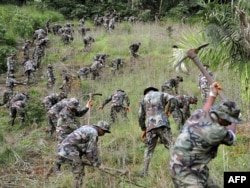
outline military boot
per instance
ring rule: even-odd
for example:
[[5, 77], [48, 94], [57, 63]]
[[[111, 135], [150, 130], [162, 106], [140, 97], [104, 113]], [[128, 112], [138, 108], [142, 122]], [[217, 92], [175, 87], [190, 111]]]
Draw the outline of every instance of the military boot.
[[57, 163], [56, 162], [55, 172], [56, 174], [60, 172], [61, 164]]

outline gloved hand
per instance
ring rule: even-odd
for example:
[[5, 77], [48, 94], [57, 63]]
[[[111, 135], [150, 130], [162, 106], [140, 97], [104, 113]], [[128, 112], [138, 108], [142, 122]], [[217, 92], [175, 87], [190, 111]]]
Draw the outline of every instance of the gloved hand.
[[103, 106], [99, 106], [99, 110], [102, 110], [103, 108]]
[[126, 106], [126, 111], [129, 112], [131, 111], [129, 110], [131, 110], [129, 106], [127, 108]]
[[106, 169], [106, 166], [102, 164], [98, 167], [98, 168], [103, 171]]
[[86, 105], [86, 107], [91, 108], [93, 105], [93, 100], [89, 100]]
[[216, 82], [215, 82], [211, 84], [210, 87], [210, 91], [209, 95], [215, 97], [218, 95], [218, 91], [222, 89], [220, 85]]

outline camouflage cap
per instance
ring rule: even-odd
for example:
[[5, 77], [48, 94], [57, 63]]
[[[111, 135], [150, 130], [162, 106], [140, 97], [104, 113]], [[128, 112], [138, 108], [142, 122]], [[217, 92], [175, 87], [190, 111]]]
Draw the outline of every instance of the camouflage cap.
[[160, 91], [158, 89], [152, 86], [148, 86], [150, 87], [145, 88], [143, 93], [144, 95], [149, 91]]
[[215, 112], [220, 118], [228, 121], [234, 123], [242, 123], [242, 119], [239, 118], [240, 114], [240, 110], [236, 103], [232, 101], [226, 99], [221, 101], [219, 101], [221, 102], [217, 105], [212, 106], [210, 112]]
[[108, 133], [112, 133], [110, 131], [110, 124], [106, 121], [99, 121], [96, 126], [100, 128], [106, 132]]

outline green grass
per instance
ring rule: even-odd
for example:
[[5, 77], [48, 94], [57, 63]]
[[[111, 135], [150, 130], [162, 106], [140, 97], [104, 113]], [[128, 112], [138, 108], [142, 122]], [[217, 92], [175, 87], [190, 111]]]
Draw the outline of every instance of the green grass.
[[[110, 55], [109, 61], [117, 57], [125, 58], [126, 64], [121, 74], [113, 76], [109, 67], [104, 68], [100, 79], [81, 81], [81, 88], [74, 88], [68, 97], [78, 97], [84, 106], [87, 99], [83, 99], [82, 94], [93, 92], [99, 92], [104, 94], [100, 97], [95, 97], [90, 120], [93, 124], [100, 120], [109, 120], [110, 103], [102, 111], [97, 109], [102, 101], [118, 88], [124, 89], [128, 93], [131, 103], [131, 110], [128, 114], [129, 121], [125, 122], [120, 119], [118, 123], [112, 125], [111, 129], [112, 133], [99, 138], [100, 157], [105, 165], [119, 169], [128, 168], [129, 172], [127, 177], [118, 177], [103, 173], [96, 169], [86, 166], [85, 187], [92, 188], [120, 187], [127, 188], [137, 187], [134, 183], [147, 187], [153, 187], [157, 188], [164, 187], [173, 187], [168, 171], [169, 151], [159, 144], [156, 148], [150, 167], [148, 178], [141, 179], [137, 176], [143, 168], [143, 155], [145, 147], [140, 138], [141, 132], [138, 123], [137, 117], [139, 102], [143, 96], [143, 89], [151, 84], [159, 88], [164, 81], [177, 75], [184, 76], [184, 82], [179, 86], [182, 94], [196, 95], [200, 99], [197, 83], [198, 68], [189, 62], [190, 75], [184, 75], [174, 71], [171, 58], [172, 54], [171, 46], [175, 44], [181, 44], [181, 33], [185, 33], [187, 38], [183, 39], [185, 45], [189, 34], [192, 38], [198, 27], [182, 27], [173, 24], [175, 32], [170, 38], [166, 30], [166, 25], [144, 24], [129, 25], [126, 23], [118, 24], [112, 35], [107, 33], [101, 28], [94, 29], [92, 25], [89, 34], [95, 37], [97, 41], [93, 44], [92, 51], [87, 54], [80, 51], [84, 46], [75, 26], [74, 40], [71, 46], [65, 47], [58, 36], [49, 35], [50, 42], [50, 48], [46, 49], [46, 55], [42, 61], [43, 68], [37, 73], [40, 81], [37, 86], [31, 86], [29, 91], [30, 95], [29, 106], [32, 110], [29, 114], [29, 122], [21, 126], [17, 124], [13, 127], [8, 126], [8, 110], [4, 108], [0, 109], [2, 123], [0, 133], [0, 139], [2, 147], [0, 154], [0, 185], [7, 185], [11, 182], [14, 186], [27, 187], [67, 188], [71, 186], [72, 176], [69, 166], [63, 166], [61, 175], [52, 174], [45, 182], [44, 178], [47, 172], [54, 164], [57, 143], [54, 138], [47, 137], [45, 133], [46, 125], [46, 117], [40, 103], [41, 99], [51, 92], [45, 88], [46, 81], [44, 76], [48, 62], [53, 64], [57, 80], [53, 92], [59, 92], [59, 87], [62, 83], [61, 71], [65, 69], [75, 75], [79, 67], [91, 64], [95, 53], [106, 53]], [[221, 146], [216, 159], [209, 164], [211, 177], [222, 187], [224, 171], [238, 171], [249, 170], [249, 142], [246, 131], [249, 133], [249, 125], [243, 125], [235, 146], [231, 147]], [[225, 78], [228, 74], [228, 70], [218, 68], [213, 71], [223, 87], [224, 92], [239, 103], [241, 102], [237, 89], [238, 73], [235, 74], [235, 82]], [[142, 44], [139, 53], [141, 57], [132, 65], [130, 61], [128, 48], [130, 44], [139, 40]], [[203, 41], [203, 36], [195, 40], [191, 39], [192, 44], [185, 48], [195, 47]], [[174, 138], [179, 134], [171, 117], [170, 120]], [[83, 124], [87, 123], [87, 114], [78, 120]], [[71, 55], [69, 59], [63, 62], [60, 60], [67, 55]], [[196, 108], [202, 107], [200, 100]], [[205, 62], [210, 59], [201, 59]], [[26, 87], [19, 86], [20, 90]], [[244, 118], [249, 114], [243, 114]]]

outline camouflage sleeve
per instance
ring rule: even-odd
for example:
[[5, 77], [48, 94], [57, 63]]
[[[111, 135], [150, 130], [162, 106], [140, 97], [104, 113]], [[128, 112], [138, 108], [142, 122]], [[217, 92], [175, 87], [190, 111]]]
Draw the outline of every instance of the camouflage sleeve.
[[145, 119], [146, 121], [146, 116], [145, 107], [143, 103], [143, 101], [141, 102], [140, 103], [138, 115], [139, 126], [140, 126], [142, 131], [145, 131], [146, 130]]
[[128, 108], [130, 105], [130, 100], [127, 94], [125, 96], [125, 100]]
[[76, 110], [75, 114], [77, 117], [81, 117], [82, 116], [86, 113], [88, 113], [86, 112], [90, 109], [88, 107], [84, 107], [84, 108], [80, 110]]
[[102, 104], [103, 107], [107, 104], [112, 100], [112, 96], [114, 95], [110, 95], [107, 99], [106, 98]]
[[93, 136], [90, 140], [87, 147], [86, 154], [86, 158], [90, 161], [92, 165], [97, 167], [100, 166], [101, 162], [99, 161], [99, 157], [97, 144], [98, 140], [98, 136]]

